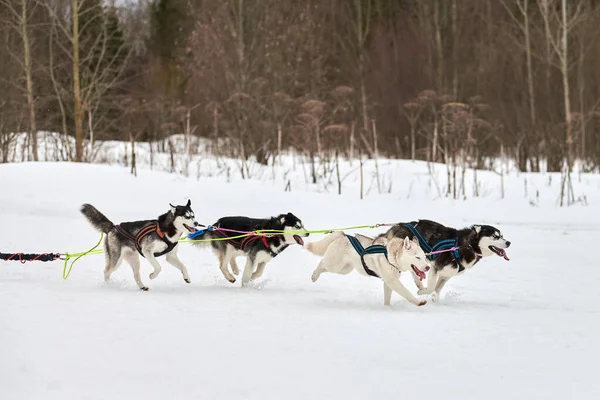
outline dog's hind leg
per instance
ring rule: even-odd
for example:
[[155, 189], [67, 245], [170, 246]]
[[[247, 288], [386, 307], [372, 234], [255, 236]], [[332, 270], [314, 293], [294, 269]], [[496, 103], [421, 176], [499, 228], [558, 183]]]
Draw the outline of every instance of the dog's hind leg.
[[148, 287], [144, 285], [141, 279], [140, 272], [140, 262], [139, 257], [135, 252], [130, 252], [124, 256], [132, 268], [134, 276], [135, 281], [139, 288], [144, 291], [148, 291]]
[[104, 271], [104, 277], [105, 281], [109, 281], [112, 273], [119, 267], [123, 259], [123, 255], [120, 253], [125, 250], [117, 251], [113, 246], [109, 246], [108, 239], [105, 243], [106, 251], [105, 255], [106, 263]]
[[179, 270], [182, 274], [185, 282], [189, 284], [191, 281], [186, 267], [181, 261], [178, 257], [176, 252], [177, 248], [175, 248], [169, 253], [167, 253], [166, 257], [166, 261], [172, 265]]
[[320, 276], [323, 272], [327, 272], [327, 268], [326, 270], [324, 261], [326, 260], [321, 260], [318, 265], [316, 269], [313, 272], [311, 278], [312, 282], [316, 282]]

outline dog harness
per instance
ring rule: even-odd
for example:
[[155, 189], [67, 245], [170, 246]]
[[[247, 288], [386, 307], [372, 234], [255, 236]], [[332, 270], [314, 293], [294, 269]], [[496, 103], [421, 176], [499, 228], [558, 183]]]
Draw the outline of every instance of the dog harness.
[[364, 259], [364, 256], [370, 254], [384, 254], [387, 260], [388, 258], [388, 253], [386, 247], [382, 245], [372, 245], [366, 248], [365, 249], [358, 239], [353, 236], [346, 235], [349, 241], [359, 255], [364, 269], [367, 274], [374, 277], [380, 278], [375, 272], [368, 267]]
[[403, 224], [418, 240], [420, 245], [427, 254], [427, 258], [432, 261], [436, 258], [439, 253], [436, 253], [444, 250], [451, 251], [454, 256], [458, 266], [458, 272], [461, 272], [465, 270], [465, 268], [460, 261], [461, 257], [458, 250], [459, 246], [458, 243], [458, 238], [452, 239], [447, 239], [441, 240], [436, 243], [432, 246], [426, 241], [416, 227], [410, 224]]
[[266, 249], [273, 258], [275, 257], [288, 246], [286, 245], [280, 249], [279, 253], [274, 252], [271, 248], [270, 244], [266, 235], [250, 235], [245, 237], [228, 239], [229, 235], [224, 231], [218, 229], [218, 227], [209, 226], [204, 230], [199, 230], [187, 236], [189, 237], [187, 238], [194, 239], [204, 235], [208, 231], [213, 232], [231, 244], [236, 249], [244, 251], [250, 244], [254, 243], [260, 238]]
[[177, 246], [178, 242], [173, 243], [169, 241], [164, 233], [160, 228], [158, 222], [156, 224], [152, 224], [144, 227], [134, 236], [129, 233], [120, 226], [120, 224], [115, 226], [116, 231], [131, 241], [135, 246], [138, 252], [144, 257], [141, 246], [141, 241], [147, 236], [154, 233], [167, 245], [166, 249], [162, 251], [157, 253], [153, 253], [154, 257], [158, 257], [166, 254], [170, 252]]

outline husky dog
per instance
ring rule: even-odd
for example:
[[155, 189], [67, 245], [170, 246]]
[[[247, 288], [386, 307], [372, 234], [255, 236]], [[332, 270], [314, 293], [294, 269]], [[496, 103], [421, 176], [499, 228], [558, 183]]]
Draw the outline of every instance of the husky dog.
[[195, 232], [198, 225], [191, 207], [190, 199], [185, 206], [176, 206], [170, 205], [171, 209], [166, 213], [153, 220], [126, 222], [116, 225], [90, 204], [84, 204], [81, 208], [81, 212], [95, 228], [107, 235], [104, 244], [106, 263], [104, 274], [105, 281], [109, 280], [111, 275], [120, 265], [124, 258], [132, 267], [135, 280], [140, 289], [144, 291], [149, 289], [141, 282], [140, 271], [140, 265], [138, 253], [147, 259], [155, 269], [150, 275], [150, 279], [156, 278], [161, 271], [161, 266], [155, 258], [166, 254], [166, 261], [181, 271], [185, 282], [191, 283], [187, 269], [177, 256], [177, 248], [178, 240], [184, 232]]
[[428, 255], [432, 265], [432, 270], [429, 274], [427, 282], [427, 288], [424, 288], [419, 276], [413, 274], [414, 280], [418, 288], [418, 295], [433, 294], [434, 301], [438, 301], [441, 290], [451, 277], [461, 274], [470, 269], [483, 257], [494, 255], [502, 257], [508, 261], [509, 259], [504, 249], [508, 248], [511, 243], [505, 239], [497, 228], [489, 225], [475, 225], [459, 230], [451, 228], [430, 220], [419, 220], [408, 223], [402, 223], [395, 225], [385, 233], [377, 237], [375, 242], [390, 240], [394, 238], [417, 238], [421, 245], [428, 253], [442, 250], [443, 252]]
[[353, 237], [340, 232], [335, 232], [316, 242], [308, 243], [306, 247], [311, 253], [324, 257], [319, 263], [311, 276], [314, 283], [324, 271], [345, 275], [356, 269], [361, 274], [382, 278], [384, 285], [384, 305], [390, 305], [392, 290], [399, 294], [414, 305], [421, 306], [426, 304], [425, 300], [415, 298], [399, 280], [400, 273], [409, 271], [423, 279], [425, 278], [425, 272], [429, 270], [425, 254], [416, 240], [393, 238], [389, 240], [380, 240], [381, 245], [373, 245], [373, 238], [357, 234]]
[[[207, 228], [202, 235], [194, 236], [200, 240], [209, 239], [218, 239], [209, 242], [219, 260], [221, 270], [224, 276], [229, 282], [234, 283], [237, 279], [232, 275], [239, 275], [239, 270], [235, 258], [239, 256], [246, 256], [246, 263], [243, 273], [241, 285], [245, 286], [248, 282], [262, 276], [266, 264], [292, 244], [304, 245], [303, 237], [308, 237], [309, 233], [299, 232], [305, 230], [301, 220], [291, 213], [267, 219], [258, 219], [239, 216], [223, 217]], [[291, 233], [282, 233], [262, 235], [255, 235], [240, 237], [241, 232], [253, 232], [260, 230], [288, 231]], [[233, 274], [229, 272], [228, 265], [231, 266]], [[195, 242], [199, 245], [205, 244], [203, 242]]]

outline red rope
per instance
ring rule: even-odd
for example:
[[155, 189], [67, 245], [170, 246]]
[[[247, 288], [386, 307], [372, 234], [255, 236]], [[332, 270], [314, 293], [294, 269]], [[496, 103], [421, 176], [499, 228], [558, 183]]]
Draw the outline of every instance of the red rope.
[[[21, 264], [25, 264], [27, 262], [37, 261], [43, 257], [50, 255], [53, 258], [50, 260], [41, 260], [44, 261], [53, 261], [61, 258], [61, 254], [56, 253], [56, 254], [51, 253], [31, 254], [26, 254], [21, 252], [12, 254], [6, 258], [2, 257], [5, 261], [9, 261], [18, 258], [18, 260]], [[36, 256], [32, 258], [31, 256]], [[22, 257], [26, 257], [25, 259]]]

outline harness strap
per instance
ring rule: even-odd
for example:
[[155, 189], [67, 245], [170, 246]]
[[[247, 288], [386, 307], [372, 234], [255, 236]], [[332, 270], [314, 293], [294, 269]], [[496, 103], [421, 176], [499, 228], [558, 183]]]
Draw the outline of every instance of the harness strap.
[[364, 256], [370, 254], [384, 254], [387, 260], [388, 254], [386, 247], [382, 245], [372, 245], [366, 248], [365, 249], [358, 239], [352, 236], [346, 235], [347, 238], [361, 258], [361, 262], [366, 273], [371, 276], [375, 277], [380, 278], [375, 272], [368, 267], [364, 259]]
[[136, 249], [142, 257], [145, 257], [142, 251], [141, 242], [145, 237], [155, 232], [159, 238], [167, 245], [166, 249], [162, 251], [157, 253], [153, 253], [154, 257], [158, 257], [166, 254], [170, 252], [177, 246], [178, 242], [173, 243], [167, 239], [165, 234], [162, 231], [158, 223], [150, 225], [144, 227], [134, 236], [121, 227], [120, 224], [115, 226], [116, 231], [134, 244]]
[[266, 236], [262, 235], [253, 235], [251, 236], [246, 237], [241, 241], [240, 248], [244, 251], [250, 244], [255, 242], [258, 238], [262, 239], [262, 241], [265, 247], [272, 257], [276, 257], [278, 253], [276, 253], [271, 249], [270, 245]]
[[427, 258], [430, 260], [434, 260], [441, 251], [442, 250], [452, 251], [458, 266], [458, 272], [462, 272], [465, 268], [460, 261], [459, 261], [461, 257], [459, 251], [458, 238], [452, 239], [444, 239], [439, 241], [432, 246], [427, 242], [421, 234], [416, 228], [417, 227], [410, 224], [404, 224], [405, 227], [416, 237], [419, 242], [420, 246], [428, 253]]

